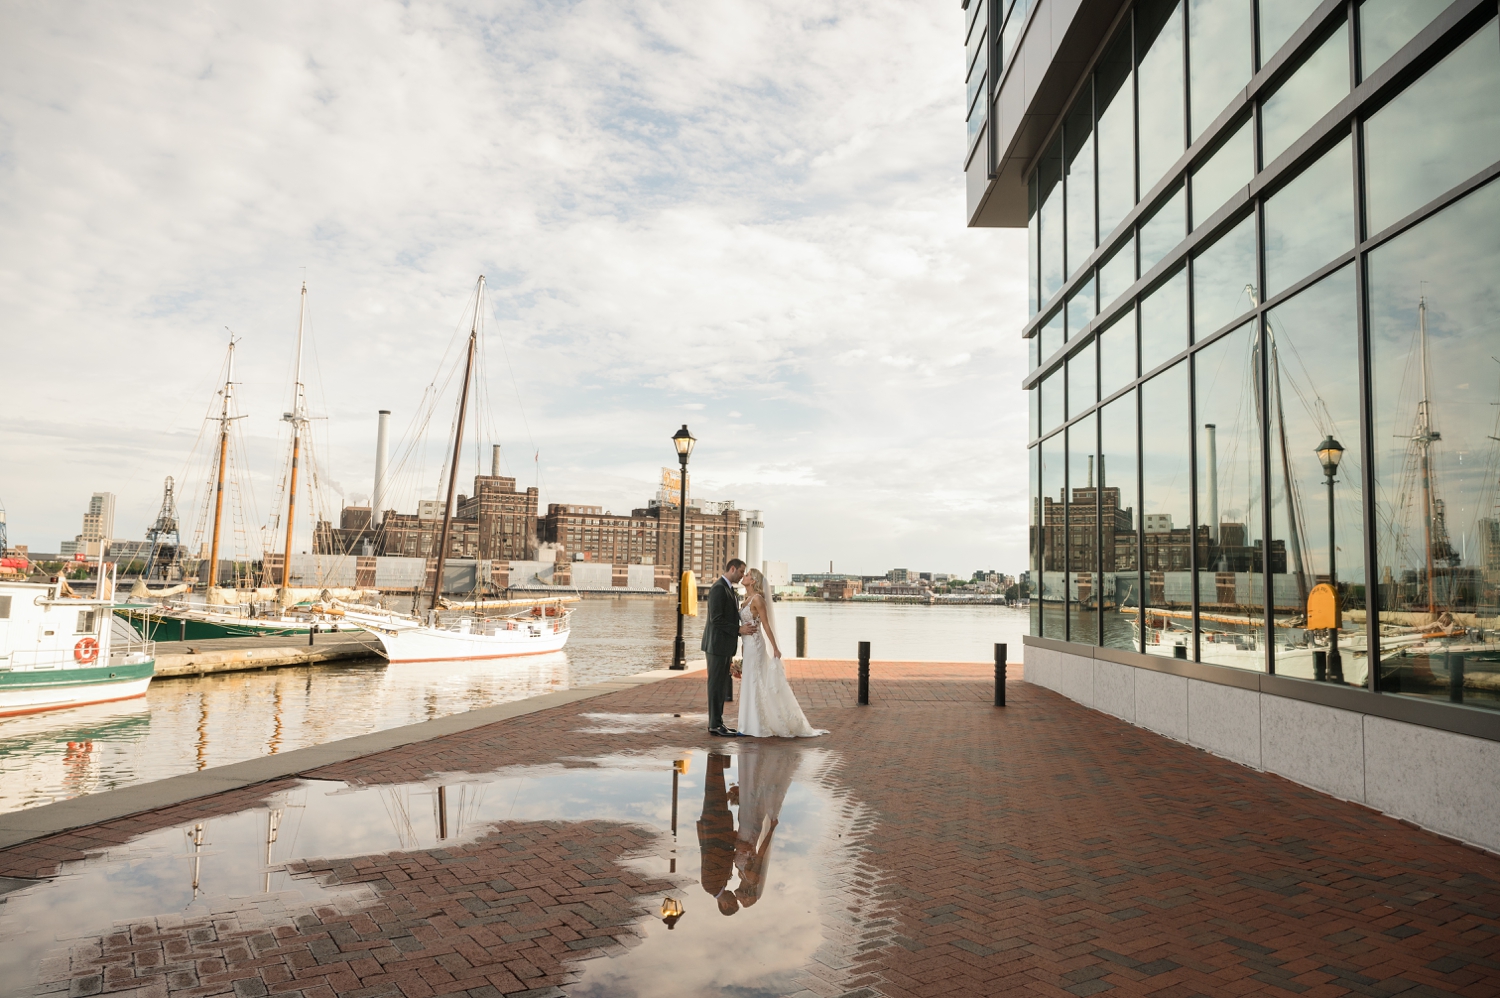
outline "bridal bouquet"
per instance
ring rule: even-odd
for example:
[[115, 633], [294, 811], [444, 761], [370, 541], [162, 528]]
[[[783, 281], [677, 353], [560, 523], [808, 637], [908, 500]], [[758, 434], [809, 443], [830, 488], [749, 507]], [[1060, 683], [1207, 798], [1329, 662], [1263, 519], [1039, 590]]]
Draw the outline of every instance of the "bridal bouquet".
[[730, 669], [732, 677], [737, 678], [742, 678], [743, 672], [743, 663], [741, 659], [734, 659], [731, 663]]

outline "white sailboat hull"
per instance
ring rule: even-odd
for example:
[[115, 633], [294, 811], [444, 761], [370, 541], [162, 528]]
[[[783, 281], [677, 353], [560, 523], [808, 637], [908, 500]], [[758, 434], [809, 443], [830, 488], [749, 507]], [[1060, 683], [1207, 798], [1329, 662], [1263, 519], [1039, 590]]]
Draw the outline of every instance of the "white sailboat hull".
[[104, 681], [88, 685], [57, 687], [39, 687], [0, 691], [0, 718], [18, 716], [41, 712], [138, 698], [145, 695], [153, 676], [149, 675], [123, 682], [115, 681]]
[[389, 661], [395, 663], [485, 660], [544, 654], [561, 650], [565, 646], [570, 632], [565, 618], [547, 617], [523, 618], [510, 628], [501, 622], [488, 633], [477, 629], [435, 628], [396, 618], [386, 618], [350, 612], [345, 619], [362, 627], [379, 640]]

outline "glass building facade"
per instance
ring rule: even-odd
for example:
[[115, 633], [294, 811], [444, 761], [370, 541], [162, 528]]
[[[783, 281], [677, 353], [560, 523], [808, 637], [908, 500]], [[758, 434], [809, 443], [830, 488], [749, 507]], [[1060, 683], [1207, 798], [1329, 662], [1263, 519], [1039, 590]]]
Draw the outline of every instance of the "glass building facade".
[[1483, 710], [1500, 710], [1500, 23], [1496, 3], [1434, 0], [1149, 0], [1095, 6], [1098, 41], [1073, 69], [1030, 153], [1003, 156], [990, 119], [1005, 115], [1007, 73], [1037, 73], [1016, 46], [1048, 3], [970, 1], [968, 15], [970, 224], [1019, 225], [1019, 208], [998, 222], [972, 221], [998, 209], [975, 195], [1012, 182], [1028, 228], [1029, 348], [1031, 631], [1036, 636]]

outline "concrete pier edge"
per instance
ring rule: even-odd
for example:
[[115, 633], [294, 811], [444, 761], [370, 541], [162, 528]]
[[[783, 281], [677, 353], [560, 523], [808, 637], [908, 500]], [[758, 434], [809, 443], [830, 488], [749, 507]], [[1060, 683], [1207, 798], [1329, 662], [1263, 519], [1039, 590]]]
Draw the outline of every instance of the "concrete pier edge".
[[219, 793], [300, 774], [324, 766], [484, 726], [509, 719], [703, 670], [705, 661], [689, 662], [687, 672], [659, 669], [505, 703], [281, 753], [7, 813], [0, 815], [0, 849], [75, 829], [151, 811]]

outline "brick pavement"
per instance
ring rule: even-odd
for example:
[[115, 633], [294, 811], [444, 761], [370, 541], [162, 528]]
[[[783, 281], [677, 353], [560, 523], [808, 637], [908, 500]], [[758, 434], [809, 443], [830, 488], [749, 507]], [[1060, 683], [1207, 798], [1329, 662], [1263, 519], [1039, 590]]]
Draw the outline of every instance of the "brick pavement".
[[[871, 707], [856, 707], [853, 663], [809, 662], [791, 665], [795, 688], [837, 755], [818, 777], [839, 799], [859, 803], [858, 860], [822, 889], [851, 913], [835, 960], [808, 970], [805, 996], [1072, 995], [1467, 995], [1500, 995], [1500, 859], [1096, 713], [1043, 689], [1013, 682], [1006, 710], [989, 707], [991, 667], [875, 663]], [[617, 858], [643, 846], [642, 832], [616, 823], [502, 823], [472, 846], [348, 859], [305, 870], [325, 883], [359, 886], [364, 899], [238, 921], [126, 926], [48, 968], [52, 989], [78, 994], [145, 986], [155, 993], [353, 995], [500, 994], [565, 995], [575, 956], [614, 952], [634, 943], [644, 899], [663, 887], [621, 868]], [[439, 772], [473, 772], [661, 747], [661, 735], [647, 731], [605, 736], [580, 734], [579, 713], [702, 711], [702, 678], [689, 675], [330, 767], [306, 775], [365, 783], [404, 783]], [[0, 853], [0, 875], [43, 876], [64, 861], [150, 830], [245, 808], [287, 780], [27, 844]]]

